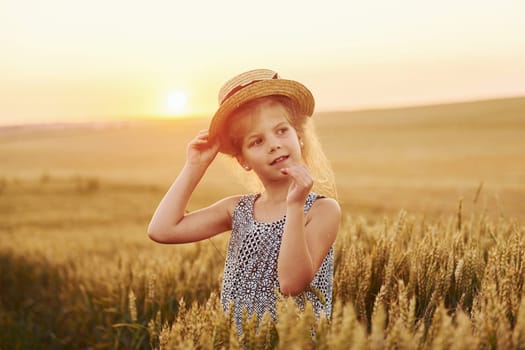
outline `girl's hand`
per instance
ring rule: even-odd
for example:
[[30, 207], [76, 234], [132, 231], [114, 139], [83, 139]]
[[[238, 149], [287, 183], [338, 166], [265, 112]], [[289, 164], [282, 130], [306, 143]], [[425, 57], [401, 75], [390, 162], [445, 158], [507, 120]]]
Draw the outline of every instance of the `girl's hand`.
[[300, 163], [296, 163], [289, 167], [281, 169], [281, 173], [282, 173], [291, 177], [292, 181], [288, 190], [287, 201], [288, 204], [298, 204], [303, 206], [309, 193], [313, 186], [313, 179], [311, 174], [308, 168], [304, 164]]
[[208, 167], [214, 159], [218, 152], [219, 146], [218, 142], [212, 143], [209, 142], [209, 134], [208, 130], [201, 130], [195, 138], [188, 143], [187, 148], [187, 164], [194, 166], [201, 166]]

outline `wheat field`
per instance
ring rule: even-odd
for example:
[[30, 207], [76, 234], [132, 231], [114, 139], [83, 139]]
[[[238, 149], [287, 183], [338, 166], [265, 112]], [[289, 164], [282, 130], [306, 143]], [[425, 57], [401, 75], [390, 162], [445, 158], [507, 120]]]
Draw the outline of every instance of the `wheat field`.
[[[228, 233], [193, 245], [163, 246], [147, 240], [145, 229], [155, 208], [184, 161], [185, 145], [199, 129], [207, 127], [208, 119], [130, 121], [117, 124], [11, 128], [0, 128], [0, 349], [321, 349], [525, 349], [525, 301], [522, 297], [525, 272], [524, 212], [525, 188], [525, 97], [445, 105], [370, 111], [320, 113], [314, 116], [326, 153], [333, 162], [343, 214], [342, 226], [335, 244], [334, 305], [332, 317], [316, 319], [308, 305], [302, 313], [291, 300], [284, 299], [279, 302], [279, 321], [246, 319], [244, 336], [238, 338], [229, 313], [224, 313], [218, 301]], [[189, 210], [212, 203], [224, 196], [245, 191], [236, 177], [229, 175], [234, 162], [222, 157], [214, 163], [192, 199]]]

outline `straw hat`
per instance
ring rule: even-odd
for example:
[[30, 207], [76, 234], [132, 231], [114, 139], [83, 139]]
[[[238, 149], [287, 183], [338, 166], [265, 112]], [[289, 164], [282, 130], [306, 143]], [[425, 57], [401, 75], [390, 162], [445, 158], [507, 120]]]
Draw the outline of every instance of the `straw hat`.
[[[281, 79], [277, 72], [267, 69], [257, 69], [248, 71], [234, 77], [225, 83], [219, 92], [219, 107], [212, 119], [209, 129], [210, 140], [215, 140], [227, 125], [227, 119], [235, 110], [245, 103], [255, 99], [272, 95], [280, 95], [288, 97], [295, 102], [300, 112], [306, 116], [310, 116], [313, 114], [315, 102], [312, 94], [303, 84], [292, 80]], [[231, 154], [235, 151], [230, 143], [225, 140], [221, 140], [220, 151], [224, 153]]]

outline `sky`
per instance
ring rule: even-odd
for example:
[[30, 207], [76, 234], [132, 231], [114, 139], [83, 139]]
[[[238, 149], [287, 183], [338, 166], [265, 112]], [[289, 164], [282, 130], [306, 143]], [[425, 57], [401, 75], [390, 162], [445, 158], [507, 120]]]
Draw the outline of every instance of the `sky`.
[[167, 118], [185, 115], [212, 115], [218, 106], [217, 93], [223, 83], [236, 74], [253, 68], [268, 68], [278, 71], [282, 77], [300, 81], [312, 91], [316, 99], [316, 111], [347, 110], [426, 104], [525, 95], [525, 2], [521, 0], [396, 0], [345, 1], [271, 0], [262, 1], [234, 0], [211, 1], [55, 0], [0, 0], [0, 125], [31, 123], [93, 121], [161, 116]]

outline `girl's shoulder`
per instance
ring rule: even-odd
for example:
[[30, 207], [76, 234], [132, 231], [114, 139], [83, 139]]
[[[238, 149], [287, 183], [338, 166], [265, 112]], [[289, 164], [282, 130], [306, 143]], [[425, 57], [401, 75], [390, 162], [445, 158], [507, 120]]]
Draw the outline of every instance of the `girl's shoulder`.
[[329, 217], [333, 217], [338, 219], [341, 215], [341, 209], [339, 204], [337, 200], [333, 198], [320, 195], [313, 193], [311, 193], [312, 198], [313, 202], [309, 211], [308, 212], [308, 216], [314, 216], [325, 217], [325, 215]]
[[239, 203], [249, 197], [251, 195], [241, 194], [237, 194], [239, 195], [234, 195], [226, 197], [219, 201], [218, 204], [222, 206], [223, 208], [229, 212], [230, 216]]

